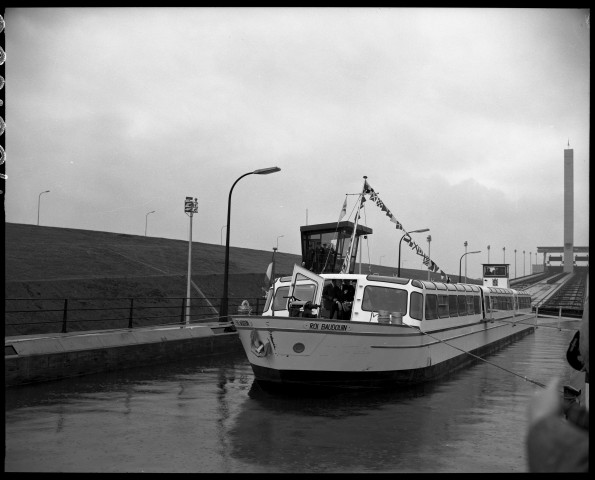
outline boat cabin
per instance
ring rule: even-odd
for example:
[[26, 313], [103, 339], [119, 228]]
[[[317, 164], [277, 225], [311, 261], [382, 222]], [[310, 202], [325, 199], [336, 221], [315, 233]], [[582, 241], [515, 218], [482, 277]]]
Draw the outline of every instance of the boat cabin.
[[[339, 273], [349, 249], [354, 230], [354, 223], [349, 221], [336, 222], [321, 224], [301, 226], [302, 265], [309, 270], [317, 274], [324, 273]], [[351, 259], [348, 273], [354, 273], [360, 237], [374, 233], [371, 228], [358, 224], [355, 233], [354, 244], [349, 252]]]

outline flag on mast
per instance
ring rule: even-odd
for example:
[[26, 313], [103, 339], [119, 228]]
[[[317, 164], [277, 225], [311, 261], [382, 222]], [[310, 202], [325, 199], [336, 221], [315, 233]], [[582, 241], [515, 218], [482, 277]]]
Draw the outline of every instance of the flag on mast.
[[347, 208], [347, 199], [345, 198], [342, 208], [339, 218], [339, 222], [346, 214]]

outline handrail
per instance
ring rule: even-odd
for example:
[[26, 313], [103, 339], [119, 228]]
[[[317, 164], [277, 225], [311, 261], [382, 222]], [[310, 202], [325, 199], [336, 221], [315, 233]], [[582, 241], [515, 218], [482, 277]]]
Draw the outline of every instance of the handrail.
[[[165, 320], [170, 324], [186, 323], [186, 297], [89, 297], [87, 298], [5, 298], [5, 336], [80, 331], [162, 325]], [[200, 323], [217, 321], [219, 317], [221, 297], [200, 298], [192, 298], [189, 323]], [[229, 297], [230, 314], [234, 314], [245, 299], [251, 305], [253, 314], [261, 314], [266, 300], [262, 297]], [[109, 306], [100, 306], [100, 302], [109, 302]]]

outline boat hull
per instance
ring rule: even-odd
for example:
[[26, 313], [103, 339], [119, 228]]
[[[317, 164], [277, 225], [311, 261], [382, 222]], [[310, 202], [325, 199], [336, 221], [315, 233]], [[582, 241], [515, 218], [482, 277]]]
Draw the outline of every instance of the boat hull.
[[278, 317], [234, 316], [233, 321], [257, 381], [264, 385], [306, 386], [340, 388], [381, 388], [404, 387], [433, 380], [451, 373], [492, 353], [534, 331], [533, 315], [525, 315], [491, 322], [482, 322], [426, 332], [408, 325], [376, 324], [315, 319]]

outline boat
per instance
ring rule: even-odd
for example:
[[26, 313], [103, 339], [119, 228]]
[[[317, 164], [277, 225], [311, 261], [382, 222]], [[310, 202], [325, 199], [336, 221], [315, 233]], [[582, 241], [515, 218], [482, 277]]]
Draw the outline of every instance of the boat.
[[[239, 314], [231, 317], [258, 383], [264, 387], [375, 388], [405, 387], [435, 380], [467, 365], [534, 331], [536, 318], [531, 309], [531, 295], [508, 287], [507, 269], [496, 279], [493, 274], [497, 269], [484, 265], [484, 272], [493, 272], [482, 284], [453, 282], [409, 236], [407, 243], [423, 257], [428, 269], [440, 273], [442, 282], [361, 272], [361, 258], [358, 273], [354, 272], [360, 237], [372, 234], [372, 229], [359, 224], [359, 211], [364, 201], [372, 199], [398, 227], [404, 230], [364, 177], [364, 186], [359, 198], [360, 206], [353, 222], [347, 221], [301, 227], [302, 243], [302, 265], [294, 265], [292, 275], [272, 279], [264, 309], [261, 315]], [[354, 286], [355, 292], [351, 301], [343, 303], [341, 318], [331, 318], [322, 298], [324, 288], [334, 279]]]

